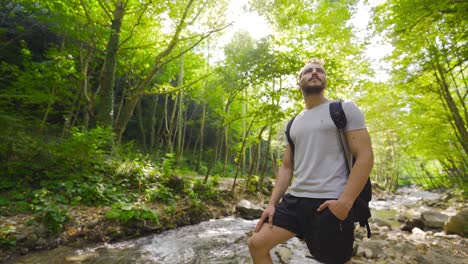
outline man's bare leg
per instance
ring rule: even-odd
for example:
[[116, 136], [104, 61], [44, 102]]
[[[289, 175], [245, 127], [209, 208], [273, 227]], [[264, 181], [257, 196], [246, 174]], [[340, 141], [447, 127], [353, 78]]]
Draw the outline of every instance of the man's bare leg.
[[270, 250], [277, 245], [295, 237], [295, 234], [283, 228], [275, 226], [270, 227], [267, 222], [261, 226], [260, 232], [254, 233], [248, 242], [249, 250], [255, 264], [269, 264], [273, 262], [270, 255]]

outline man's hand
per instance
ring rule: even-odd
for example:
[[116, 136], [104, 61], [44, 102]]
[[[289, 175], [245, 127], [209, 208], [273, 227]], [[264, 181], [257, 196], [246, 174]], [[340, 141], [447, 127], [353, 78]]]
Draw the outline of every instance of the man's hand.
[[331, 212], [341, 221], [345, 220], [348, 215], [350, 210], [351, 210], [353, 204], [339, 199], [337, 200], [328, 200], [326, 201], [322, 204], [320, 206], [317, 210], [319, 212], [323, 211], [324, 209], [328, 207]]
[[273, 218], [275, 211], [275, 206], [273, 205], [268, 205], [267, 207], [262, 214], [255, 228], [254, 232], [258, 232], [261, 228], [264, 223], [267, 217], [268, 219], [268, 223], [271, 229], [273, 226]]

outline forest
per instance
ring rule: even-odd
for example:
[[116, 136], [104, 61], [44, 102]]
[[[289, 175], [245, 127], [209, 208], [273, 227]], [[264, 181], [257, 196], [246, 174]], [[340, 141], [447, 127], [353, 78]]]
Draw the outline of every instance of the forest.
[[[183, 197], [199, 209], [208, 200], [220, 197], [214, 186], [229, 178], [231, 192], [243, 187], [249, 192], [268, 192], [268, 183], [274, 179], [281, 161], [286, 122], [303, 108], [302, 96], [296, 85], [298, 71], [310, 57], [318, 57], [325, 61], [328, 82], [326, 93], [327, 98], [353, 100], [364, 113], [376, 160], [370, 179], [391, 192], [402, 186], [417, 185], [427, 189], [453, 189], [466, 195], [468, 168], [468, 42], [468, 2], [461, 0], [398, 0], [376, 1], [340, 0], [245, 0], [243, 10], [264, 17], [272, 31], [260, 39], [245, 30], [233, 31], [233, 22], [228, 17], [233, 0], [1, 0], [0, 7], [0, 216], [29, 212], [57, 233], [70, 218], [67, 210], [74, 206], [109, 206], [107, 217], [127, 221], [133, 219], [158, 219], [158, 211], [149, 204], [155, 201], [167, 204], [166, 213], [174, 211], [174, 203]], [[370, 47], [376, 39], [391, 46], [391, 51], [379, 61], [373, 60]], [[350, 22], [357, 17], [359, 6], [369, 6], [370, 19], [362, 29]], [[7, 246], [15, 242], [5, 239], [9, 227], [0, 228], [0, 243]], [[229, 31], [233, 37], [223, 43], [223, 37]], [[383, 70], [387, 78], [377, 78]]]

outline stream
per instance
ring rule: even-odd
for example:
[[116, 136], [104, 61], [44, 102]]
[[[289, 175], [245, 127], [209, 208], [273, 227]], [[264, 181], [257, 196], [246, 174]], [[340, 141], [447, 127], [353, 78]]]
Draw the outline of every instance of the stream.
[[[35, 264], [90, 263], [105, 264], [148, 263], [187, 264], [192, 263], [209, 264], [252, 263], [246, 244], [249, 232], [253, 230], [257, 220], [246, 220], [236, 217], [228, 217], [221, 219], [206, 221], [196, 225], [183, 227], [135, 239], [110, 244], [104, 243], [78, 248], [63, 246], [51, 250], [36, 252], [15, 259], [6, 263]], [[417, 203], [423, 199], [427, 200], [438, 199], [438, 194], [410, 189], [403, 189], [389, 200], [372, 200], [373, 217], [382, 219], [396, 226], [400, 224], [395, 220], [399, 205]], [[282, 246], [287, 248], [291, 254], [291, 259], [289, 263], [319, 263], [307, 257], [308, 253], [305, 245], [295, 237]], [[275, 263], [281, 263], [274, 249], [271, 254]]]

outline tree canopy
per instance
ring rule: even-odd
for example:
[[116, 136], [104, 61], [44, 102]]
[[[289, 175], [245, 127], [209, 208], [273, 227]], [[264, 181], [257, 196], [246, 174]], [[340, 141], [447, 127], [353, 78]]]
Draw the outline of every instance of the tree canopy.
[[[467, 1], [389, 0], [373, 7], [367, 33], [357, 30], [350, 21], [358, 15], [359, 5], [372, 5], [371, 1], [250, 0], [245, 9], [263, 16], [272, 28], [272, 34], [262, 38], [252, 37], [248, 31], [235, 32], [231, 40], [219, 49], [222, 34], [232, 29], [228, 20], [229, 1], [199, 0], [116, 0], [112, 1], [94, 0], [49, 1], [45, 0], [9, 0], [0, 2], [0, 71], [1, 75], [0, 98], [0, 145], [1, 175], [0, 190], [11, 190], [18, 182], [36, 189], [48, 180], [74, 178], [78, 183], [91, 175], [77, 169], [81, 167], [105, 177], [105, 169], [96, 170], [83, 160], [97, 153], [106, 154], [97, 159], [104, 164], [106, 159], [118, 156], [133, 160], [138, 153], [162, 167], [170, 160], [176, 168], [203, 175], [206, 183], [213, 175], [247, 179], [246, 183], [260, 189], [265, 177], [274, 177], [281, 157], [284, 126], [288, 119], [302, 109], [302, 98], [295, 85], [298, 71], [310, 57], [324, 58], [328, 77], [327, 97], [354, 100], [364, 113], [373, 142], [376, 160], [371, 178], [390, 189], [407, 184], [418, 184], [428, 187], [447, 187], [466, 188], [468, 167], [467, 57], [468, 59]], [[393, 46], [393, 52], [383, 60], [391, 65], [388, 81], [374, 79], [376, 69], [366, 50], [371, 41], [362, 36], [379, 36]], [[82, 157], [74, 148], [81, 145]], [[102, 179], [92, 178], [96, 185]]]

